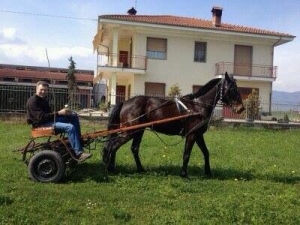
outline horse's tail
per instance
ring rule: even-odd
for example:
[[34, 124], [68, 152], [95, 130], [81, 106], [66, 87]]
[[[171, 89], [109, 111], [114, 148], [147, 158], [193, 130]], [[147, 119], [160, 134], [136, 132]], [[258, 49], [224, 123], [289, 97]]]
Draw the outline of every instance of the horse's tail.
[[120, 113], [123, 106], [123, 102], [121, 103], [117, 103], [119, 104], [115, 105], [111, 112], [109, 117], [107, 129], [109, 130], [116, 129], [120, 127]]
[[[110, 114], [108, 122], [107, 130], [119, 129], [118, 128], [120, 127], [120, 113], [123, 106], [123, 103], [117, 103], [119, 104], [115, 105]], [[118, 134], [114, 133], [107, 136], [107, 140], [102, 151], [102, 159], [105, 164], [108, 164], [110, 161], [110, 155], [113, 142], [116, 137], [117, 139], [117, 135]]]

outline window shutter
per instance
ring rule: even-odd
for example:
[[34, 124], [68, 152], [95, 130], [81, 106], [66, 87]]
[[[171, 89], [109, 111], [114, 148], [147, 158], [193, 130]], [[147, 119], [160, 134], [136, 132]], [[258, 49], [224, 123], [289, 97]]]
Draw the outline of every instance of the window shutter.
[[166, 39], [152, 38], [148, 38], [147, 41], [147, 51], [166, 52]]

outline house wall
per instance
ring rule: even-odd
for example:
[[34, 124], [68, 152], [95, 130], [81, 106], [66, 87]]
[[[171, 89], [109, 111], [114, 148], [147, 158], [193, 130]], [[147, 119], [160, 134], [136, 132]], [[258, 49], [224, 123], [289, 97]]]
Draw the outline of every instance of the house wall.
[[253, 46], [253, 64], [265, 65], [273, 65], [273, 61], [272, 63], [273, 58], [272, 53], [273, 55], [273, 47], [269, 45], [259, 45], [257, 44]]
[[[134, 76], [135, 83], [131, 88], [133, 93], [138, 94], [144, 94], [145, 81], [146, 82], [166, 83], [166, 94], [172, 85], [177, 84], [182, 89], [181, 93], [185, 94], [192, 93], [192, 85], [203, 85], [215, 77], [215, 64], [218, 62], [234, 62], [234, 53], [235, 45], [246, 45], [253, 46], [253, 64], [268, 65], [272, 65], [272, 46], [265, 44], [258, 44], [256, 43], [252, 45], [248, 42], [244, 43], [240, 41], [230, 39], [226, 40], [212, 39], [204, 38], [200, 36], [194, 37], [169, 36], [138, 33], [134, 37], [133, 53], [139, 55], [146, 55], [147, 37], [167, 38], [167, 60], [148, 59], [147, 70], [146, 74], [138, 75]], [[194, 62], [194, 46], [196, 41], [207, 42], [207, 55], [205, 63]], [[269, 94], [271, 90], [271, 84], [268, 82], [261, 83], [257, 82], [247, 82], [244, 83], [245, 87], [254, 87], [260, 89], [261, 98], [265, 99], [269, 99]]]
[[118, 54], [119, 52], [120, 51], [126, 51], [130, 52], [130, 40], [129, 38], [127, 39], [121, 39], [118, 44]]

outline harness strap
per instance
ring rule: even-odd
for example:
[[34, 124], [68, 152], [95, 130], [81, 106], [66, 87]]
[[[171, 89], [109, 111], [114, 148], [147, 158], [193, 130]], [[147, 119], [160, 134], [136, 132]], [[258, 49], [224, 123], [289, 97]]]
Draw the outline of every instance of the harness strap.
[[183, 111], [191, 112], [190, 111], [184, 103], [176, 96], [174, 99], [175, 102], [178, 110], [181, 114]]

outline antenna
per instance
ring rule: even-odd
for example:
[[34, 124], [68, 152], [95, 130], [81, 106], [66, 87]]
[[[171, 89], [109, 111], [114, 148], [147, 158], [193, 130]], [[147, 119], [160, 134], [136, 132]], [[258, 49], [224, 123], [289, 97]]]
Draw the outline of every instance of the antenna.
[[137, 0], [135, 0], [135, 8], [137, 11]]
[[[56, 100], [55, 96], [54, 89], [53, 83], [54, 84], [51, 74], [50, 67], [50, 63], [48, 55], [47, 48], [45, 48], [45, 51], [48, 64], [49, 71], [48, 71], [49, 73], [52, 87], [53, 103], [53, 107], [54, 113], [56, 110]], [[54, 115], [54, 124], [56, 121], [56, 114], [55, 112]]]
[[45, 48], [45, 51], [48, 63], [48, 67], [50, 70], [50, 62], [48, 56], [47, 48]]

